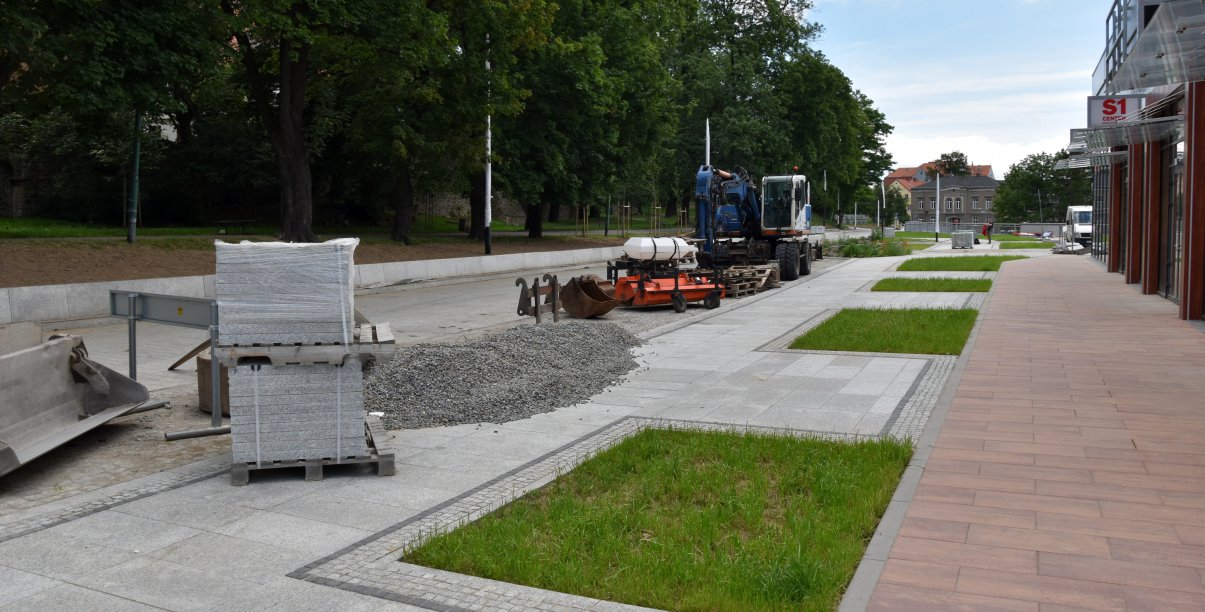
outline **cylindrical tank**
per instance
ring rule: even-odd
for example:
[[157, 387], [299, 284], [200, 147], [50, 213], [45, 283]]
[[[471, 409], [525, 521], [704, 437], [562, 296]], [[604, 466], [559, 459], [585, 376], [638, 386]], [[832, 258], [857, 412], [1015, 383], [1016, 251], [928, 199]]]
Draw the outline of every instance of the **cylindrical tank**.
[[624, 252], [629, 258], [641, 260], [655, 260], [660, 261], [679, 260], [685, 258], [689, 255], [695, 253], [698, 249], [683, 239], [674, 237], [634, 237], [626, 241], [623, 247]]

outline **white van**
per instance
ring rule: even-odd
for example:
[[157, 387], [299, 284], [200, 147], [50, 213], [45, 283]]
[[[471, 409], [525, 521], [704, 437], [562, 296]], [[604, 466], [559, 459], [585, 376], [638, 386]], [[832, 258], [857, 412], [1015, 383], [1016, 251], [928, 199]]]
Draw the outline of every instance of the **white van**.
[[1063, 238], [1066, 243], [1078, 243], [1087, 248], [1091, 248], [1092, 238], [1092, 206], [1069, 206], [1063, 231]]

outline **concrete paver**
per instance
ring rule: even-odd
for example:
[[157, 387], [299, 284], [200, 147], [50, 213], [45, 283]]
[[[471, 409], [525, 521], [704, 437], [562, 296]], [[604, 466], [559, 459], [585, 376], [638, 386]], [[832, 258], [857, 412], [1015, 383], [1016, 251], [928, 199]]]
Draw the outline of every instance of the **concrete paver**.
[[[25, 609], [72, 603], [95, 608], [400, 609], [441, 600], [401, 597], [405, 583], [455, 589], [454, 601], [516, 602], [544, 600], [566, 608], [611, 605], [506, 585], [492, 586], [427, 572], [406, 575], [389, 544], [440, 512], [480, 512], [555, 475], [557, 467], [533, 469], [542, 458], [575, 457], [603, 426], [631, 429], [663, 418], [729, 427], [764, 426], [849, 434], [920, 433], [955, 359], [782, 351], [784, 342], [841, 307], [866, 303], [866, 287], [904, 258], [844, 262], [838, 269], [754, 298], [735, 308], [697, 315], [681, 328], [651, 332], [638, 352], [642, 367], [620, 384], [584, 403], [516, 422], [391, 432], [389, 444], [398, 450], [398, 475], [388, 478], [332, 469], [322, 482], [303, 482], [297, 474], [259, 474], [248, 487], [231, 487], [223, 475], [90, 510], [69, 521], [5, 540], [5, 527], [12, 519], [35, 520], [38, 512], [0, 517], [0, 609]], [[1184, 402], [1198, 396], [1202, 352], [1197, 330], [1174, 320], [1173, 306], [1157, 298], [1138, 296], [1085, 259], [1069, 257], [1009, 264], [1000, 276], [942, 428], [900, 487], [916, 494], [895, 500], [852, 589], [879, 582], [869, 603], [874, 609], [1037, 609], [1041, 606], [1187, 606], [1198, 602], [1204, 555], [1205, 458], [1199, 451], [1205, 420]], [[383, 293], [356, 300], [371, 319], [392, 321], [396, 330], [428, 325]], [[120, 370], [125, 330], [87, 332], [89, 347]], [[968, 294], [885, 295], [883, 305], [965, 303]], [[457, 301], [450, 286], [432, 289], [431, 302], [473, 318], [494, 316]], [[175, 359], [184, 340], [165, 334], [162, 349], [142, 353], [150, 365]], [[1117, 351], [1119, 328], [1164, 339]], [[290, 572], [299, 577], [340, 576], [341, 589], [283, 577]], [[1068, 329], [1082, 334], [1087, 326], [1102, 338], [1068, 347]], [[513, 300], [513, 278], [495, 279], [501, 302]], [[1100, 291], [1108, 304], [1083, 305]], [[1098, 315], [1109, 325], [1082, 325]]]
[[970, 354], [899, 534], [890, 552], [869, 606], [871, 610], [1040, 609], [1063, 607], [1106, 610], [1197, 610], [1205, 608], [1205, 543], [1198, 537], [1205, 529], [1205, 417], [1200, 399], [1205, 392], [1205, 336], [1198, 325], [1177, 320], [1175, 305], [1156, 296], [1143, 296], [1087, 258], [1053, 257], [1010, 263], [999, 273]]

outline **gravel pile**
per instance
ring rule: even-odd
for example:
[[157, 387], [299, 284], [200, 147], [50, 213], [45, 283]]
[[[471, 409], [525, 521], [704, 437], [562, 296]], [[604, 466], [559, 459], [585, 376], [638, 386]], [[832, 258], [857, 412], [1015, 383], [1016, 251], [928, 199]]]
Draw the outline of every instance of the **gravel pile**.
[[502, 423], [580, 403], [613, 384], [638, 365], [628, 350], [642, 341], [613, 323], [590, 321], [571, 321], [552, 324], [526, 325], [459, 344], [434, 344], [400, 347], [391, 361], [374, 364], [364, 377], [364, 404], [367, 411], [384, 413], [383, 424], [389, 429], [426, 427], [485, 422]]

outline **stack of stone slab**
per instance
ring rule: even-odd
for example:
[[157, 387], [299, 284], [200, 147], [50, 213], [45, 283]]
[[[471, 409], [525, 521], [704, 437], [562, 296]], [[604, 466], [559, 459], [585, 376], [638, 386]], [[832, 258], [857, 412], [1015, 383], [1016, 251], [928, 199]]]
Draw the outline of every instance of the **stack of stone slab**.
[[254, 463], [354, 457], [367, 455], [362, 371], [359, 356], [348, 355], [341, 366], [328, 364], [286, 365], [247, 365], [235, 367], [230, 376], [231, 432], [234, 462]]
[[359, 239], [338, 239], [322, 243], [260, 243], [246, 242], [235, 244], [216, 241], [216, 295], [220, 310], [219, 345], [350, 343], [354, 324], [354, 251]]
[[[357, 239], [340, 239], [318, 244], [266, 243], [217, 244], [216, 298], [219, 310], [218, 353], [247, 355], [261, 347], [266, 358], [241, 361], [230, 369], [229, 384], [233, 462], [252, 463], [327, 460], [335, 461], [367, 455], [361, 360], [351, 349], [355, 330], [353, 254]], [[291, 347], [290, 362], [282, 365], [267, 357], [284, 346]], [[344, 347], [332, 358], [332, 345]]]

